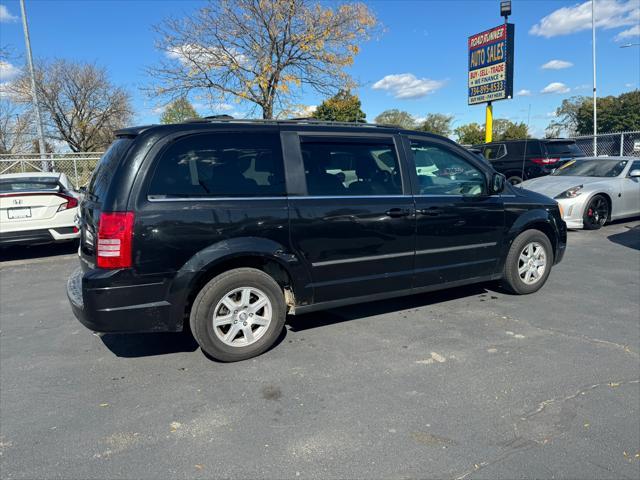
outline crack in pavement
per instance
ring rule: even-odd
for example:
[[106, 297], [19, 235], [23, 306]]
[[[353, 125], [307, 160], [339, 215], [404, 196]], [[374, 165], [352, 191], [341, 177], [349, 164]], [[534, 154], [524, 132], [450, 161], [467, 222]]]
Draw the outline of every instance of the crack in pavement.
[[[489, 466], [502, 462], [513, 454], [528, 450], [548, 443], [553, 439], [565, 434], [570, 429], [570, 425], [576, 415], [572, 410], [563, 408], [564, 403], [581, 398], [598, 387], [607, 386], [614, 388], [640, 383], [640, 379], [626, 379], [617, 381], [602, 382], [579, 388], [575, 393], [564, 397], [556, 397], [540, 402], [535, 410], [522, 414], [513, 425], [514, 433], [514, 439], [502, 444], [505, 448], [493, 458], [485, 461], [474, 463], [472, 467], [452, 477], [455, 480], [462, 480], [474, 473]], [[537, 416], [542, 415], [549, 406], [556, 406], [561, 408], [553, 418], [537, 423]], [[612, 472], [621, 477], [625, 476], [617, 472]]]
[[636, 357], [640, 357], [640, 353], [631, 350], [628, 345], [620, 344], [615, 342], [589, 337], [585, 335], [568, 333], [554, 328], [545, 328], [534, 325], [527, 321], [518, 319], [507, 315], [502, 315], [501, 319], [525, 325], [530, 328], [563, 336], [568, 338], [586, 341], [586, 342], [594, 344], [600, 344], [621, 349], [626, 353]]
[[563, 402], [574, 399], [580, 395], [584, 395], [588, 392], [603, 385], [608, 385], [612, 387], [617, 387], [629, 384], [633, 384], [640, 383], [640, 379], [631, 379], [629, 380], [623, 380], [615, 382], [601, 383], [594, 384], [580, 389], [574, 394], [560, 399], [556, 398], [553, 398], [540, 402], [537, 409], [521, 417], [521, 420], [526, 420], [542, 412], [547, 406], [557, 402]]

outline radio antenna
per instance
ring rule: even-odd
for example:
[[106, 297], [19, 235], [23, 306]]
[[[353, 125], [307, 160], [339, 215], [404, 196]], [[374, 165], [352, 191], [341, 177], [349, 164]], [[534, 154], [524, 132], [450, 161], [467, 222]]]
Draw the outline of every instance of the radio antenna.
[[523, 154], [521, 172], [521, 178], [523, 182], [522, 181], [519, 187], [523, 189], [522, 184], [525, 180], [525, 176], [524, 174], [526, 157], [527, 151], [527, 147], [529, 135], [528, 136], [530, 122], [531, 104], [529, 104], [528, 108], [527, 127], [527, 131], [526, 131], [524, 147]]

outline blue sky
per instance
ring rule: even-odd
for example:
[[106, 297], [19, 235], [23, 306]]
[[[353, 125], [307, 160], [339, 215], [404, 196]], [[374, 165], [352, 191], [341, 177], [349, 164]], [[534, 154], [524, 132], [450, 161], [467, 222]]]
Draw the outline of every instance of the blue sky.
[[[501, 23], [498, 0], [380, 0], [367, 2], [385, 28], [380, 37], [364, 44], [350, 73], [363, 85], [357, 90], [369, 121], [386, 108], [399, 108], [419, 117], [438, 112], [454, 115], [454, 126], [474, 121], [484, 122], [484, 105], [467, 106], [467, 37]], [[133, 96], [137, 123], [158, 122], [158, 105], [139, 90], [149, 81], [144, 68], [155, 63], [163, 55], [154, 48], [153, 25], [168, 17], [179, 17], [204, 4], [200, 1], [150, 0], [26, 0], [35, 58], [63, 58], [95, 62], [108, 68], [112, 81], [127, 88]], [[514, 92], [522, 92], [513, 99], [494, 103], [495, 117], [527, 122], [530, 107], [530, 124], [534, 135], [542, 135], [555, 109], [563, 99], [573, 95], [590, 95], [592, 78], [591, 53], [590, 2], [552, 0], [514, 0], [511, 22], [516, 24]], [[640, 47], [620, 48], [622, 44], [640, 42], [640, 0], [596, 0], [600, 28], [597, 32], [599, 96], [614, 95], [640, 88]], [[2, 64], [2, 81], [9, 81], [23, 62], [24, 45], [18, 0], [1, 0], [0, 5], [0, 44], [11, 49], [10, 65]], [[304, 90], [299, 103], [316, 106], [323, 99], [313, 92]], [[198, 108], [202, 114], [218, 113], [203, 105]], [[230, 111], [242, 113], [242, 106], [232, 105]], [[541, 93], [545, 88], [552, 93]]]

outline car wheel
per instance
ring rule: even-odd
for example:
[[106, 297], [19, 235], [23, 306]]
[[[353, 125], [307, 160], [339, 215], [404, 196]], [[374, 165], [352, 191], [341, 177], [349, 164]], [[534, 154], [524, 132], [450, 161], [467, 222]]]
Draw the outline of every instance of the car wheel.
[[286, 307], [282, 290], [273, 278], [260, 270], [249, 268], [238, 268], [221, 274], [211, 280], [203, 287], [194, 300], [190, 316], [190, 324], [193, 336], [204, 352], [216, 360], [227, 362], [243, 360], [256, 356], [264, 352], [273, 345], [282, 331], [286, 316]]
[[548, 237], [542, 231], [531, 229], [522, 233], [513, 241], [506, 259], [503, 274], [503, 285], [511, 292], [519, 295], [534, 293], [544, 285], [549, 275], [553, 262], [553, 249]]
[[583, 216], [583, 225], [585, 230], [596, 230], [601, 228], [607, 221], [609, 214], [609, 205], [605, 197], [601, 195], [595, 195], [590, 201], [586, 207]]
[[507, 180], [511, 185], [517, 185], [523, 182], [523, 179], [520, 177], [516, 175], [512, 175], [508, 177]]

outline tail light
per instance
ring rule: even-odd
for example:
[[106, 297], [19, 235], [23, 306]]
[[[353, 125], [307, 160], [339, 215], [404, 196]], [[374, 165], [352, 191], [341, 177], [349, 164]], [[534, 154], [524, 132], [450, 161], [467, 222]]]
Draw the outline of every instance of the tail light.
[[134, 217], [134, 212], [115, 212], [111, 213], [102, 213], [99, 220], [97, 246], [97, 267], [109, 269], [132, 267], [132, 248]]
[[534, 163], [541, 165], [548, 165], [557, 163], [560, 159], [561, 158], [547, 158], [544, 157], [540, 158], [533, 158], [530, 160]]
[[58, 212], [74, 208], [78, 206], [78, 199], [70, 195], [59, 193], [55, 195], [62, 198], [67, 202], [61, 204], [58, 208]]

